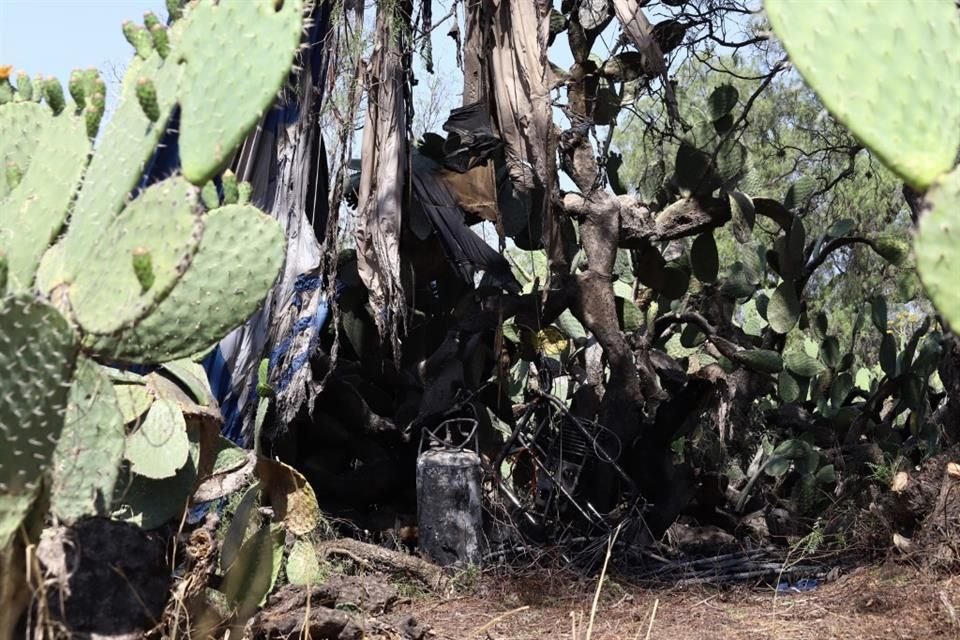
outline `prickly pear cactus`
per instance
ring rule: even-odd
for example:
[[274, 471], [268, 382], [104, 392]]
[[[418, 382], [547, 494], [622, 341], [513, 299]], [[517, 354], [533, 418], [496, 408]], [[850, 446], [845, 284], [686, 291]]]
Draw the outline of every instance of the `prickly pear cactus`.
[[65, 280], [71, 279], [82, 264], [95, 255], [99, 241], [125, 205], [128, 194], [137, 185], [176, 104], [180, 106], [179, 145], [183, 174], [192, 184], [203, 185], [225, 166], [235, 149], [272, 101], [286, 77], [300, 39], [303, 6], [300, 0], [290, 0], [279, 5], [271, 0], [227, 0], [195, 3], [169, 30], [163, 32], [170, 50], [166, 56], [156, 49], [145, 28], [127, 22], [123, 30], [138, 52], [125, 73], [122, 99], [99, 144], [110, 152], [93, 156], [86, 182], [97, 186], [81, 191], [72, 220], [75, 227], [65, 241]]
[[[183, 111], [180, 128], [181, 159], [184, 176], [195, 184], [201, 184], [212, 178], [229, 159], [231, 151], [239, 144], [286, 79], [292, 58], [300, 42], [303, 6], [301, 0], [263, 1], [236, 0], [232, 2], [202, 2], [187, 13], [179, 41], [175, 43], [174, 58], [186, 61], [186, 71], [180, 86], [180, 100]], [[237, 95], [244, 98], [244, 108], [238, 108]], [[270, 45], [257, 47], [256, 42]]]
[[[186, 406], [143, 384], [143, 380], [96, 362], [160, 363], [204, 351], [245, 320], [261, 303], [283, 265], [285, 242], [279, 224], [245, 202], [250, 187], [226, 175], [223, 207], [203, 208], [199, 189], [219, 173], [285, 81], [302, 34], [302, 0], [200, 0], [185, 8], [171, 0], [177, 15], [169, 28], [148, 13], [144, 26], [128, 23], [122, 29], [135, 50], [114, 115], [100, 134], [106, 87], [94, 70], [75, 71], [65, 91], [58, 81], [19, 74], [14, 86], [7, 66], [0, 69], [0, 370], [9, 382], [0, 404], [0, 549], [29, 511], [46, 471], [53, 465], [52, 510], [68, 523], [85, 515], [108, 513], [154, 527], [183, 511], [197, 479], [200, 443], [194, 441]], [[139, 184], [176, 107], [180, 113], [180, 148], [183, 173], [143, 189]], [[51, 298], [50, 303], [23, 292], [38, 290]], [[167, 503], [157, 508], [157, 494], [167, 495]], [[99, 134], [99, 142], [91, 156], [91, 139]], [[75, 372], [79, 350], [86, 356]]]
[[70, 391], [69, 402], [64, 429], [54, 453], [53, 475], [54, 479], [51, 491], [51, 510], [61, 521], [70, 524], [87, 515], [107, 515], [124, 449], [124, 424], [114, 387], [101, 366], [84, 358], [78, 365], [74, 383]]
[[0, 111], [0, 157], [3, 161], [3, 171], [0, 171], [0, 198], [5, 198], [16, 187], [8, 176], [18, 177], [17, 184], [22, 178], [23, 172], [27, 170], [30, 160], [37, 149], [35, 142], [39, 137], [44, 127], [53, 117], [49, 109], [39, 104], [25, 101], [4, 106]]
[[286, 562], [286, 574], [290, 584], [299, 585], [309, 585], [319, 583], [321, 576], [321, 569], [315, 548], [309, 540], [300, 539], [293, 544]]
[[[234, 1], [196, 3], [163, 34], [169, 53], [155, 47], [161, 25], [149, 17], [147, 28], [127, 23], [123, 30], [138, 52], [125, 75], [123, 95], [90, 163], [63, 241], [44, 257], [37, 280], [46, 293], [64, 284], [65, 298], [84, 336], [83, 342], [95, 355], [131, 362], [155, 362], [190, 355], [208, 347], [251, 314], [274, 281], [283, 260], [282, 233], [277, 225], [251, 206], [231, 206], [203, 215], [195, 185], [202, 186], [220, 169], [272, 99], [287, 75], [301, 35], [302, 2]], [[137, 185], [176, 104], [180, 106], [180, 150], [184, 175], [149, 187], [128, 205], [128, 194]], [[86, 94], [80, 82], [71, 84], [71, 95]], [[229, 201], [238, 200], [239, 185], [228, 194]], [[230, 24], [229, 31], [215, 25]]]
[[[185, 419], [175, 401], [168, 399], [159, 399], [153, 403], [139, 427], [126, 439], [125, 456], [130, 463], [131, 471], [142, 476], [153, 479], [161, 479], [174, 476], [178, 470], [187, 463], [190, 449]], [[162, 449], [163, 455], [158, 457], [157, 452]]]
[[[86, 334], [114, 333], [144, 317], [166, 297], [188, 269], [197, 251], [203, 231], [203, 225], [193, 187], [179, 176], [153, 185], [125, 208], [96, 245], [98, 259], [87, 263], [78, 271], [70, 289], [70, 298], [78, 322]], [[144, 287], [135, 267], [136, 253], [149, 258], [150, 287]]]
[[4, 377], [4, 389], [0, 396], [0, 434], [4, 442], [0, 450], [0, 548], [4, 547], [28, 511], [46, 471], [50, 467], [55, 447], [63, 429], [69, 390], [77, 355], [77, 342], [69, 323], [59, 312], [44, 302], [24, 293], [0, 300], [0, 368]]
[[203, 218], [203, 233], [200, 245], [190, 264], [168, 296], [127, 331], [121, 331], [105, 336], [90, 336], [88, 343], [90, 348], [101, 354], [118, 360], [161, 362], [189, 356], [214, 343], [257, 309], [266, 292], [272, 285], [283, 262], [285, 248], [282, 233], [276, 222], [250, 206], [230, 205], [207, 213]]
[[0, 184], [0, 245], [8, 256], [10, 284], [14, 290], [23, 290], [31, 285], [39, 260], [65, 221], [68, 207], [78, 188], [90, 148], [84, 120], [74, 113], [62, 110], [58, 115], [51, 115], [51, 109], [32, 102], [16, 102], [0, 107], [0, 158], [5, 163], [4, 182]]
[[941, 179], [933, 186], [927, 196], [931, 208], [921, 219], [915, 241], [917, 265], [923, 283], [930, 298], [938, 310], [951, 324], [954, 330], [960, 329], [960, 297], [957, 293], [957, 270], [960, 258], [960, 167]]
[[[960, 146], [960, 14], [951, 0], [904, 0], [894, 3], [872, 0], [853, 3], [826, 3], [814, 7], [801, 0], [765, 0], [765, 8], [794, 65], [824, 102], [828, 109], [909, 185], [926, 193], [928, 212], [921, 217], [915, 244], [918, 271], [932, 301], [949, 323], [960, 327], [960, 304], [952, 289], [953, 267], [960, 258], [960, 244], [956, 237], [957, 207], [960, 202], [960, 178], [957, 170], [947, 173], [956, 163]], [[877, 238], [872, 246], [886, 259], [898, 265], [909, 257], [903, 243]]]
[[[125, 74], [120, 101], [112, 117], [104, 127], [98, 146], [85, 175], [84, 186], [79, 195], [71, 219], [70, 231], [64, 240], [64, 273], [60, 280], [71, 280], [84, 264], [96, 257], [96, 250], [110, 223], [126, 206], [131, 192], [141, 179], [145, 168], [162, 136], [169, 117], [176, 103], [176, 89], [183, 70], [178, 65], [166, 64], [157, 54], [146, 60], [136, 57], [130, 63]], [[156, 121], [151, 121], [143, 111], [136, 96], [136, 81], [143, 77], [151, 78], [156, 88], [158, 113]]]
[[923, 189], [954, 165], [960, 143], [960, 19], [953, 0], [868, 0], [811, 4], [806, 0], [765, 0], [764, 7], [793, 64], [835, 117], [846, 126], [887, 165], [913, 187]]

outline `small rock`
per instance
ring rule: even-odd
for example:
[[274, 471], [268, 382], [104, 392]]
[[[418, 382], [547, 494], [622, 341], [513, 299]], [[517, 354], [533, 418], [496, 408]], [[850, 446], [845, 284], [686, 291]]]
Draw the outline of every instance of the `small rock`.
[[897, 533], [893, 533], [893, 543], [896, 548], [902, 552], [906, 553], [910, 550], [912, 543], [911, 539], [901, 535]]
[[907, 486], [909, 482], [909, 475], [905, 472], [901, 471], [895, 475], [891, 484], [891, 491], [898, 493], [902, 492]]

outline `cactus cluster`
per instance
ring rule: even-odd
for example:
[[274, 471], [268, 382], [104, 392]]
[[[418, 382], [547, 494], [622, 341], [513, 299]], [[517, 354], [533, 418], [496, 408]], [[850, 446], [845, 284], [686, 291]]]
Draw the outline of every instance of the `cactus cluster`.
[[[929, 395], [938, 392], [935, 370], [942, 337], [925, 323], [899, 342], [888, 324], [886, 299], [874, 298], [853, 325], [852, 336], [842, 342], [824, 312], [815, 313], [805, 295], [812, 273], [837, 247], [864, 244], [889, 263], [904, 281], [914, 276], [916, 266], [931, 272], [935, 261], [946, 288], [947, 256], [954, 242], [941, 228], [937, 253], [913, 256], [908, 240], [887, 233], [866, 237], [856, 233], [854, 220], [839, 220], [823, 230], [804, 225], [804, 214], [816, 192], [817, 182], [801, 176], [777, 197], [750, 196], [738, 190], [741, 183], [748, 189], [751, 181], [749, 159], [725, 152], [724, 137], [736, 120], [737, 94], [731, 87], [720, 87], [709, 96], [706, 120], [692, 128], [680, 144], [673, 171], [653, 193], [661, 206], [675, 198], [705, 200], [726, 194], [731, 208], [731, 233], [739, 241], [738, 261], [721, 270], [712, 230], [699, 234], [679, 253], [646, 247], [619, 255], [614, 269], [618, 311], [623, 304], [623, 330], [630, 330], [627, 311], [636, 290], [638, 300], [657, 300], [644, 312], [656, 319], [658, 302], [682, 313], [691, 287], [693, 295], [717, 292], [743, 306], [733, 319], [746, 335], [736, 342], [711, 333], [702, 322], [689, 321], [663, 343], [665, 350], [690, 370], [716, 363], [728, 372], [743, 367], [766, 377], [776, 398], [765, 398], [764, 403], [801, 403], [820, 419], [856, 435], [878, 427], [870, 422], [881, 403], [890, 405], [890, 425], [921, 435], [931, 425]], [[837, 474], [809, 433], [766, 448], [765, 475], [776, 477], [800, 512], [811, 513], [824, 504], [824, 488], [835, 483]], [[869, 317], [880, 336], [880, 363], [872, 369], [857, 369], [854, 345]], [[925, 219], [938, 222], [949, 209], [940, 202], [960, 193], [951, 174], [938, 180], [927, 197], [934, 210]], [[764, 228], [773, 232], [772, 242], [764, 242], [771, 236], [750, 237], [758, 215], [768, 219]], [[765, 474], [757, 472], [741, 495], [746, 499], [754, 482]], [[634, 277], [651, 291], [633, 288]], [[677, 440], [675, 452], [687, 445]], [[908, 301], [916, 293], [900, 293]], [[866, 409], [857, 402], [867, 397]]]
[[[302, 1], [224, 0], [182, 6], [173, 1], [169, 27], [149, 12], [142, 25], [126, 22], [122, 30], [136, 51], [124, 77], [122, 94], [113, 116], [101, 130], [106, 88], [95, 70], [74, 71], [65, 93], [59, 81], [18, 74], [14, 85], [9, 67], [0, 68], [0, 266], [0, 366], [13, 387], [0, 397], [0, 434], [8, 444], [0, 453], [0, 548], [19, 527], [49, 469], [53, 469], [51, 509], [68, 523], [88, 514], [116, 514], [144, 525], [159, 524], [183, 509], [197, 478], [209, 414], [209, 391], [185, 394], [197, 381], [188, 362], [141, 377], [99, 363], [158, 364], [202, 353], [249, 316], [268, 293], [284, 261], [285, 244], [281, 227], [241, 197], [250, 189], [226, 175], [221, 198], [201, 198], [201, 191], [222, 169], [286, 80], [302, 33]], [[140, 183], [175, 110], [179, 108], [182, 173], [143, 188]], [[155, 498], [165, 494], [172, 498], [166, 509]]]
[[960, 306], [951, 285], [960, 256], [958, 199], [960, 176], [955, 166], [960, 148], [960, 17], [952, 0], [903, 0], [892, 4], [881, 0], [825, 4], [813, 10], [805, 0], [765, 0], [765, 8], [774, 30], [783, 43], [794, 65], [832, 114], [913, 189], [925, 191], [929, 212], [921, 218], [915, 241], [918, 271], [929, 295], [940, 313], [955, 326], [960, 326]]

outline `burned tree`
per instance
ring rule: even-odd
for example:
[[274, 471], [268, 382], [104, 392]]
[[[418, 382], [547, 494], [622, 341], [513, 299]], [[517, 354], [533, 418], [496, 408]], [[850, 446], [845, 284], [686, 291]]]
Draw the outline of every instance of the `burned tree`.
[[[352, 88], [334, 161], [336, 178], [329, 188], [332, 220], [342, 197], [356, 210], [356, 249], [340, 250], [336, 234], [324, 229], [326, 261], [324, 299], [335, 311], [312, 356], [305, 396], [291, 402], [284, 390], [275, 399], [287, 412], [266, 431], [266, 447], [303, 469], [330, 510], [363, 520], [365, 528], [386, 529], [414, 517], [414, 465], [424, 433], [449, 420], [476, 421], [489, 511], [487, 534], [494, 542], [514, 534], [553, 542], [630, 523], [635, 543], [657, 539], [682, 512], [733, 531], [745, 513], [783, 502], [798, 516], [838, 485], [831, 452], [845, 438], [811, 440], [797, 412], [840, 429], [849, 443], [874, 424], [876, 404], [904, 393], [903, 380], [888, 372], [886, 384], [858, 395], [853, 384], [854, 344], [838, 356], [835, 337], [807, 306], [811, 291], [821, 291], [825, 269], [860, 256], [851, 247], [871, 248], [898, 269], [904, 265], [900, 249], [838, 223], [815, 233], [809, 220], [827, 210], [830, 191], [857, 176], [852, 167], [863, 148], [841, 131], [829, 131], [829, 146], [797, 157], [823, 156], [826, 170], [814, 180], [797, 179], [784, 196], [768, 197], [771, 180], [751, 161], [754, 118], [766, 93], [787, 84], [785, 58], [741, 3], [712, 1], [684, 3], [565, 2], [558, 8], [539, 2], [481, 0], [463, 5], [463, 22], [450, 29], [464, 73], [463, 97], [441, 128], [415, 141], [410, 136], [413, 53], [438, 32], [427, 6], [405, 3], [378, 5], [369, 60], [328, 44], [331, 68], [360, 69], [366, 104], [361, 158], [351, 164], [345, 150], [360, 101]], [[643, 128], [656, 180], [624, 186], [624, 156], [612, 149], [625, 113]], [[738, 72], [711, 58], [710, 46], [752, 53], [750, 73]], [[564, 39], [572, 62], [562, 70], [548, 55]], [[798, 355], [797, 335], [824, 342], [819, 353]], [[498, 238], [487, 243], [470, 227], [487, 222]], [[344, 32], [362, 25], [364, 8], [356, 5]], [[689, 90], [697, 73], [711, 85], [709, 90]], [[667, 73], [699, 68], [680, 82]], [[270, 368], [274, 387], [284, 367]], [[758, 314], [748, 327], [743, 313]]]

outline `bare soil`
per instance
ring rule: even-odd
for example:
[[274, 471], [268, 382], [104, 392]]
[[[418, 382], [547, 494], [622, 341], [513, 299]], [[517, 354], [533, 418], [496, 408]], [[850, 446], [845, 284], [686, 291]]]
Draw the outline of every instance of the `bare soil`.
[[[772, 587], [739, 587], [647, 588], [628, 585], [613, 579], [606, 581], [597, 608], [591, 636], [594, 640], [646, 639], [653, 640], [781, 640], [883, 640], [960, 639], [960, 576], [935, 575], [891, 563], [882, 566], [861, 568], [810, 591], [779, 595]], [[436, 639], [448, 640], [582, 640], [586, 634], [596, 584], [584, 580], [572, 584], [568, 576], [541, 575], [509, 580], [483, 576], [471, 593], [440, 600], [430, 597], [413, 599], [410, 609], [421, 627], [429, 627]], [[573, 622], [581, 631], [574, 637]]]

